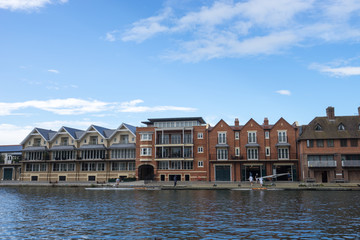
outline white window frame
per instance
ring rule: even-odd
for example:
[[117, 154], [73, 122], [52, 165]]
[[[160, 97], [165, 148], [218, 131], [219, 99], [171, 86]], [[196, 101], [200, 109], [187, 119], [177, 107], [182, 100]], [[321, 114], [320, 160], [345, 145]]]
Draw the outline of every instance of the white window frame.
[[281, 143], [285, 143], [289, 142], [287, 140], [287, 131], [285, 130], [278, 130], [278, 142]]
[[204, 162], [202, 161], [198, 161], [198, 167], [204, 167]]
[[240, 149], [241, 148], [237, 147], [235, 149], [235, 156], [240, 156]]
[[269, 139], [269, 135], [270, 135], [269, 131], [265, 131], [265, 139]]
[[248, 143], [257, 143], [257, 131], [248, 131]]
[[248, 148], [247, 151], [247, 159], [250, 160], [258, 160], [259, 156], [258, 157], [259, 153], [258, 148]]
[[227, 132], [218, 132], [218, 144], [226, 144], [227, 142]]
[[198, 149], [198, 153], [203, 153], [204, 151], [203, 150], [203, 146], [199, 146]]
[[238, 140], [239, 138], [239, 132], [235, 132], [235, 139]]
[[271, 152], [270, 147], [266, 147], [265, 150], [266, 156], [270, 156], [271, 154]]
[[141, 148], [140, 156], [151, 156], [152, 154], [152, 148], [148, 147], [143, 147], [145, 148]]
[[228, 160], [228, 149], [224, 148], [221, 148], [217, 149], [217, 160]]
[[197, 139], [203, 139], [203, 132], [198, 132], [197, 137]]
[[142, 141], [152, 141], [152, 133], [141, 133], [140, 136], [141, 136], [140, 139]]
[[288, 160], [289, 158], [289, 149], [287, 148], [278, 148], [278, 159], [284, 160]]

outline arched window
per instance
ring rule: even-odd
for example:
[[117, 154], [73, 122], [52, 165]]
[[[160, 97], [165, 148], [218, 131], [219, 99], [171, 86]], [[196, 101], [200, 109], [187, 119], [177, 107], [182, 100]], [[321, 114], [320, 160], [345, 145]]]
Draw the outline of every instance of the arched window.
[[339, 123], [338, 130], [345, 130], [345, 126], [341, 123], [340, 125]]

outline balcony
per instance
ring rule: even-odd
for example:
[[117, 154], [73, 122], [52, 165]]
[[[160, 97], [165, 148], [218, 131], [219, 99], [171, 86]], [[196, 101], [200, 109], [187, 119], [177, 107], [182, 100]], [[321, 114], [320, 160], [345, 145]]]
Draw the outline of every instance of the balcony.
[[342, 167], [360, 167], [360, 160], [342, 160]]
[[308, 167], [335, 167], [337, 166], [336, 161], [331, 161], [331, 160], [329, 161], [308, 161]]

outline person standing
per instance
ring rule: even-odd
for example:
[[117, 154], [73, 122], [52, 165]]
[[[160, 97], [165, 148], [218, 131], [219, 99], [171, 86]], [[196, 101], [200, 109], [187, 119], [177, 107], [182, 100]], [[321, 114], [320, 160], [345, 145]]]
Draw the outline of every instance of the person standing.
[[174, 187], [176, 187], [177, 181], [177, 176], [175, 174], [174, 179]]
[[253, 185], [253, 178], [251, 174], [249, 178], [249, 180], [252, 187]]
[[259, 179], [260, 186], [263, 186], [263, 178], [261, 176]]

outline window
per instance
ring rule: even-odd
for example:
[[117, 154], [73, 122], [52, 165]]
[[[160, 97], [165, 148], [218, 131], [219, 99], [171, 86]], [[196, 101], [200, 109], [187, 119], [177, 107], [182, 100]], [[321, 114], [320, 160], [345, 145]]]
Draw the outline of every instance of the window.
[[266, 153], [266, 156], [270, 156], [270, 147], [266, 147], [265, 149]]
[[334, 147], [334, 140], [332, 139], [328, 139], [327, 142], [327, 147]]
[[226, 132], [222, 132], [218, 133], [218, 143], [221, 144], [226, 144]]
[[226, 149], [217, 149], [217, 160], [227, 160], [228, 158], [228, 150]]
[[240, 149], [241, 148], [237, 147], [235, 149], [235, 156], [240, 156]]
[[312, 148], [314, 145], [314, 141], [312, 140], [307, 140], [307, 146], [308, 148]]
[[324, 140], [320, 139], [319, 139], [315, 141], [317, 142], [316, 143], [317, 147], [324, 147]]
[[198, 148], [198, 153], [203, 153], [203, 147], [201, 146], [199, 147]]
[[357, 147], [358, 145], [358, 139], [352, 139], [350, 140], [351, 146], [352, 147]]
[[159, 161], [158, 164], [158, 169], [163, 170], [167, 170], [169, 167], [169, 161]]
[[345, 126], [341, 123], [340, 125], [339, 123], [338, 130], [345, 130]]
[[179, 134], [175, 134], [171, 135], [171, 144], [181, 144], [181, 135]]
[[141, 138], [141, 141], [151, 141], [152, 139], [152, 134], [150, 133], [142, 133], [144, 134], [140, 134]]
[[68, 138], [66, 137], [62, 137], [61, 140], [61, 145], [63, 146], [67, 146], [68, 144]]
[[151, 150], [153, 149], [149, 148], [141, 148], [141, 154], [139, 155], [144, 156], [151, 156], [151, 152], [153, 152]]
[[204, 166], [203, 161], [198, 161], [198, 167], [203, 167]]
[[257, 141], [256, 136], [256, 132], [248, 132], [248, 143], [256, 143]]
[[203, 134], [204, 133], [200, 132], [197, 134], [197, 138], [199, 139], [203, 139]]
[[347, 147], [347, 139], [340, 139], [340, 146], [343, 147]]
[[239, 132], [235, 132], [235, 139], [239, 139]]
[[281, 143], [287, 143], [287, 138], [286, 131], [278, 131], [278, 142]]
[[278, 151], [278, 158], [281, 159], [289, 159], [289, 153], [288, 148], [279, 148]]
[[127, 135], [120, 135], [120, 144], [128, 144], [129, 142], [129, 136]]
[[90, 137], [90, 144], [93, 145], [99, 144], [98, 143], [98, 137], [94, 136]]
[[257, 160], [258, 158], [258, 149], [256, 148], [248, 148], [247, 151], [247, 156], [248, 160]]
[[322, 128], [318, 123], [315, 127], [315, 131], [322, 131]]
[[333, 161], [334, 159], [334, 155], [308, 155], [308, 161]]
[[269, 139], [269, 131], [265, 131], [265, 139]]
[[35, 138], [34, 141], [34, 146], [41, 146], [41, 139], [39, 138]]

